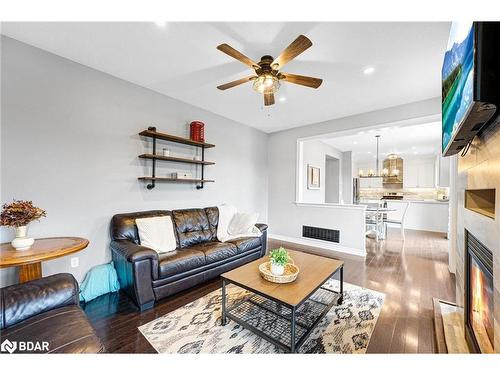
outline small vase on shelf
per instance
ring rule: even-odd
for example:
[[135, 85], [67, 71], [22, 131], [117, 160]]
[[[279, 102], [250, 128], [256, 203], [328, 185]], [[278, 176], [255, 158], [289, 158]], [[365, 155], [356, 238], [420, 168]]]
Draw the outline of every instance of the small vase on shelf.
[[30, 248], [33, 244], [35, 239], [27, 237], [27, 231], [28, 227], [25, 225], [26, 226], [22, 226], [14, 227], [15, 231], [15, 237], [11, 244], [16, 250], [26, 250]]

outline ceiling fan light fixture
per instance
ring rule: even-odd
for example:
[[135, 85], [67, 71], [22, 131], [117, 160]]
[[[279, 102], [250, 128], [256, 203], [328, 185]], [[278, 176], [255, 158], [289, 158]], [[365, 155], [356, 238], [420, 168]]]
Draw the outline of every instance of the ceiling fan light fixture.
[[262, 94], [267, 93], [275, 93], [279, 89], [280, 85], [279, 79], [275, 76], [271, 74], [262, 74], [258, 78], [254, 80], [253, 87], [254, 90]]
[[[317, 89], [322, 83], [322, 79], [290, 73], [279, 72], [286, 64], [305, 51], [313, 45], [310, 39], [303, 35], [299, 35], [296, 39], [281, 52], [277, 58], [267, 55], [262, 56], [259, 62], [254, 61], [229, 45], [224, 43], [217, 46], [218, 50], [248, 66], [254, 71], [255, 75], [243, 78], [222, 85], [216, 86], [220, 90], [225, 90], [248, 82], [253, 81], [253, 89], [263, 96], [265, 106], [275, 105], [275, 99], [274, 95], [280, 87], [280, 81]], [[282, 98], [278, 100], [284, 101]]]

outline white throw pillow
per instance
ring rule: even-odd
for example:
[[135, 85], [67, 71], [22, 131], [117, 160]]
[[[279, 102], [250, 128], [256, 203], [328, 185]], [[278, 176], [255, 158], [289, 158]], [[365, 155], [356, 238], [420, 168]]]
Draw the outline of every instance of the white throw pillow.
[[228, 235], [228, 228], [233, 217], [237, 211], [236, 207], [229, 205], [224, 204], [219, 206], [218, 205], [219, 217], [217, 229], [217, 237], [220, 242], [225, 242], [229, 236]]
[[233, 236], [242, 234], [246, 234], [250, 232], [255, 225], [257, 221], [259, 214], [257, 213], [240, 213], [236, 212], [233, 216], [228, 228], [228, 233]]
[[172, 220], [170, 216], [159, 216], [157, 217], [153, 217], [136, 219], [136, 223], [141, 244], [141, 245], [152, 249], [159, 253], [169, 252], [175, 250], [177, 246], [174, 232], [174, 228]]

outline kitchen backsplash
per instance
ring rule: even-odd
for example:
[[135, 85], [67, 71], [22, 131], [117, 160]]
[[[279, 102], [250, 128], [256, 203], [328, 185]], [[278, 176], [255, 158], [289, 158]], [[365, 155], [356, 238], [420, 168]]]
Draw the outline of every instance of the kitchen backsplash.
[[398, 189], [376, 188], [360, 188], [360, 199], [381, 199], [385, 195], [395, 194], [399, 195], [403, 195], [404, 199], [436, 199], [443, 200], [444, 196], [447, 199], [449, 192], [449, 188], [408, 188]]

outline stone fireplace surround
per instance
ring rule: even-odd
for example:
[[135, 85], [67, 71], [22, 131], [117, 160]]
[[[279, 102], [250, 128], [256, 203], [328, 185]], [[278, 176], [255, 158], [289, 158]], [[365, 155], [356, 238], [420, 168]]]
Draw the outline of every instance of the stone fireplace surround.
[[[500, 354], [500, 208], [500, 118], [495, 123], [488, 127], [480, 137], [476, 137], [467, 155], [458, 158], [458, 174], [456, 183], [457, 205], [457, 213], [456, 220], [457, 224], [456, 263], [456, 301], [458, 306], [464, 307], [465, 299], [465, 287], [464, 280], [466, 251], [465, 246], [465, 233], [466, 229], [493, 252], [493, 278], [494, 320], [494, 351]], [[465, 208], [465, 193], [466, 189], [496, 189], [496, 196], [495, 219], [491, 218]]]

